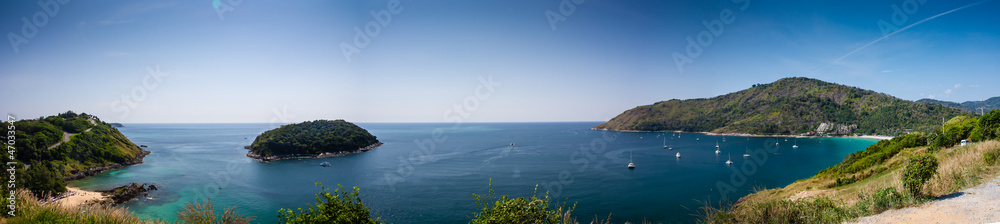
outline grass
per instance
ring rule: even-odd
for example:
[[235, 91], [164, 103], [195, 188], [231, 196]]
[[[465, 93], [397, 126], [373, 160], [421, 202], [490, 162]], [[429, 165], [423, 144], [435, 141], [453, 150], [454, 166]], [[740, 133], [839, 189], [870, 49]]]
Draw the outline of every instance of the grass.
[[166, 222], [143, 220], [127, 210], [123, 208], [110, 208], [95, 204], [83, 205], [76, 207], [70, 207], [64, 206], [54, 203], [44, 203], [35, 197], [27, 190], [20, 190], [16, 192], [17, 216], [0, 219], [0, 223], [20, 224], [53, 223], [100, 223], [117, 224], [150, 223], [158, 224]]
[[[878, 214], [886, 210], [918, 205], [938, 197], [978, 185], [991, 180], [1000, 174], [1000, 164], [994, 158], [1000, 157], [1000, 142], [995, 140], [967, 146], [959, 146], [942, 149], [936, 152], [929, 152], [926, 147], [905, 148], [896, 155], [879, 164], [857, 173], [875, 172], [861, 180], [841, 186], [833, 186], [839, 175], [819, 175], [795, 182], [783, 188], [760, 190], [743, 198], [735, 205], [717, 207], [704, 204], [700, 212], [700, 223], [833, 223], [849, 221], [859, 217]], [[940, 163], [935, 175], [924, 185], [922, 193], [930, 196], [914, 196], [908, 193], [900, 193], [903, 185], [900, 177], [906, 158], [915, 153], [933, 153]], [[803, 197], [804, 192], [812, 194]]]

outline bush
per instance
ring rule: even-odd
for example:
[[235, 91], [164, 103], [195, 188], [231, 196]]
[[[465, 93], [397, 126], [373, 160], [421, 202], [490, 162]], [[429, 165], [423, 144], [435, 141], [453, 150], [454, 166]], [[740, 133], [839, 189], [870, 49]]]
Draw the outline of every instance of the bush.
[[245, 217], [241, 216], [239, 213], [235, 211], [236, 205], [224, 211], [222, 215], [217, 217], [214, 210], [214, 207], [210, 199], [203, 204], [195, 203], [193, 204], [189, 203], [184, 207], [183, 211], [177, 213], [177, 218], [181, 223], [200, 224], [213, 224], [217, 223], [232, 224], [238, 224], [249, 223], [255, 219], [255, 216]]
[[870, 195], [862, 196], [862, 200], [856, 204], [857, 208], [869, 213], [867, 214], [877, 214], [889, 209], [898, 208], [906, 205], [906, 197], [895, 189], [896, 188], [888, 188], [879, 190]]
[[986, 165], [993, 165], [997, 164], [998, 161], [1000, 161], [1000, 148], [994, 148], [992, 149], [988, 149], [987, 151], [983, 152], [983, 158]]
[[491, 186], [489, 189], [489, 193], [485, 195], [473, 194], [480, 208], [475, 217], [470, 223], [481, 224], [526, 224], [530, 223], [535, 224], [548, 223], [546, 224], [567, 223], [576, 223], [570, 215], [575, 206], [568, 208], [559, 207], [555, 208], [550, 208], [548, 195], [542, 198], [537, 198], [537, 185], [535, 194], [528, 198], [524, 197], [512, 198], [502, 194], [498, 199]]
[[308, 210], [300, 208], [295, 211], [283, 208], [278, 211], [279, 221], [282, 223], [334, 223], [369, 224], [382, 223], [381, 218], [379, 217], [372, 218], [368, 207], [364, 206], [359, 197], [359, 188], [354, 187], [352, 192], [345, 191], [338, 183], [338, 187], [332, 195], [320, 182], [315, 183], [323, 189], [316, 197], [317, 203], [314, 205], [310, 204]]
[[915, 197], [921, 195], [921, 189], [925, 182], [931, 178], [936, 172], [938, 165], [938, 161], [932, 154], [919, 154], [913, 155], [908, 159], [908, 163], [904, 169], [902, 179], [904, 186], [910, 194]]

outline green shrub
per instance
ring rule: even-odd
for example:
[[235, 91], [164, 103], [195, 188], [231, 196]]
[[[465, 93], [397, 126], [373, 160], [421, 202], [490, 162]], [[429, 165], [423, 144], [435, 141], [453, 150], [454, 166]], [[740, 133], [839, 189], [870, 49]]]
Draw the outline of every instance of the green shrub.
[[244, 217], [235, 210], [236, 206], [234, 206], [229, 209], [225, 210], [221, 216], [217, 216], [214, 210], [214, 207], [210, 199], [203, 204], [195, 203], [194, 204], [188, 203], [182, 211], [177, 213], [177, 218], [180, 223], [199, 224], [213, 224], [217, 223], [222, 224], [240, 224], [249, 223], [255, 219], [255, 216]]
[[983, 153], [984, 162], [988, 165], [993, 165], [997, 164], [998, 161], [1000, 161], [1000, 148], [992, 148], [994, 149], [989, 149]]
[[906, 197], [894, 188], [885, 188], [877, 191], [870, 195], [862, 196], [862, 198], [856, 205], [857, 208], [869, 214], [877, 214], [889, 209], [898, 208], [906, 205]]
[[317, 202], [316, 205], [309, 204], [308, 210], [298, 208], [297, 212], [290, 209], [283, 208], [278, 211], [279, 221], [282, 223], [337, 223], [368, 224], [383, 223], [380, 217], [372, 218], [368, 207], [364, 206], [359, 197], [359, 188], [354, 187], [352, 192], [345, 191], [338, 183], [338, 187], [333, 194], [329, 193], [318, 181], [316, 184], [321, 186], [322, 190], [316, 197]]
[[938, 165], [937, 158], [930, 154], [921, 154], [923, 153], [909, 156], [908, 163], [903, 170], [902, 180], [908, 192], [915, 197], [921, 195], [921, 189], [925, 182], [931, 178], [936, 172]]
[[479, 211], [475, 213], [475, 218], [469, 223], [482, 224], [538, 224], [575, 223], [575, 220], [570, 216], [575, 206], [567, 208], [562, 207], [550, 208], [549, 203], [550, 199], [547, 194], [542, 198], [537, 197], [537, 185], [535, 194], [530, 197], [509, 198], [505, 195], [500, 195], [498, 199], [495, 193], [490, 185], [489, 192], [485, 195], [473, 194], [479, 206]]

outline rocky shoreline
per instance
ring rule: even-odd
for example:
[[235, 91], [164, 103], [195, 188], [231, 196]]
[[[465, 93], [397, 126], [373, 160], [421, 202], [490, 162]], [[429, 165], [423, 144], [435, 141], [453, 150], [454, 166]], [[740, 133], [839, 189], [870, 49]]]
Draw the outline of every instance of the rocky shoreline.
[[377, 143], [351, 151], [331, 152], [316, 154], [296, 154], [280, 155], [270, 156], [264, 157], [254, 153], [251, 151], [246, 154], [246, 156], [261, 162], [266, 162], [287, 159], [317, 158], [331, 157], [340, 156], [357, 153], [369, 151], [384, 144], [381, 142], [377, 142]]
[[764, 135], [760, 134], [740, 133], [727, 133], [705, 132], [695, 132], [673, 131], [651, 131], [629, 130], [616, 130], [604, 128], [599, 129], [595, 128], [591, 128], [590, 130], [601, 131], [629, 132], [632, 133], [658, 132], [669, 133], [699, 133], [712, 136], [723, 136], [746, 137], [772, 137], [795, 138], [849, 138], [853, 137], [860, 138], [866, 138], [884, 140], [893, 138], [893, 136], [884, 136], [862, 135], [837, 135], [815, 136], [789, 135]]
[[132, 160], [107, 166], [89, 168], [86, 170], [79, 172], [73, 174], [64, 178], [67, 181], [77, 180], [96, 175], [102, 172], [109, 170], [117, 169], [128, 166], [139, 164], [143, 163], [143, 158], [152, 152], [140, 149], [141, 153], [134, 158]]
[[103, 205], [114, 206], [122, 204], [131, 200], [137, 197], [141, 194], [145, 194], [145, 192], [158, 189], [155, 185], [144, 183], [140, 184], [131, 181], [131, 183], [110, 190], [100, 191], [103, 195], [107, 197], [104, 201], [98, 202]]

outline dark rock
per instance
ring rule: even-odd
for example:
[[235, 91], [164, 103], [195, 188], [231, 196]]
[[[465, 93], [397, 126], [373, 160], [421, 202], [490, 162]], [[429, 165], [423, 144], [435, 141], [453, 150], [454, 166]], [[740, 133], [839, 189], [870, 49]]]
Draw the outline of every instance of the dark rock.
[[120, 187], [105, 191], [101, 191], [103, 195], [108, 195], [110, 200], [103, 202], [112, 206], [121, 204], [126, 202], [132, 199], [137, 197], [147, 191], [146, 184], [140, 184], [133, 182]]
[[156, 186], [157, 185], [153, 185], [151, 183], [148, 187], [148, 190], [158, 190]]

